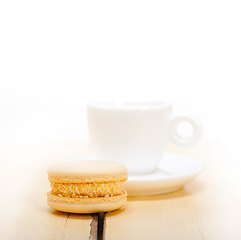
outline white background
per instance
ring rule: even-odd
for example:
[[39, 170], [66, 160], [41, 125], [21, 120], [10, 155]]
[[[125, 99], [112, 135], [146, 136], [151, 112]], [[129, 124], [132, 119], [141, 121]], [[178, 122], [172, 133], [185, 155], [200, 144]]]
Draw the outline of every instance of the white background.
[[85, 105], [88, 100], [168, 100], [173, 102], [173, 113], [192, 112], [201, 118], [205, 131], [204, 138], [211, 138], [223, 142], [230, 154], [238, 161], [240, 157], [240, 130], [241, 116], [240, 112], [241, 44], [241, 1], [130, 1], [24, 1], [1, 0], [0, 5], [0, 141], [17, 143], [46, 141], [60, 139], [88, 139]]

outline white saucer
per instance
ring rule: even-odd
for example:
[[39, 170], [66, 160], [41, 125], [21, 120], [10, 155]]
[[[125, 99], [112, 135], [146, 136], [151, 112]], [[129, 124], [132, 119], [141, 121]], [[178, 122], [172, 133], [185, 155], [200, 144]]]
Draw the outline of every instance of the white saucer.
[[[204, 165], [201, 161], [194, 158], [189, 157], [181, 155], [165, 154], [159, 165], [158, 170], [150, 174], [140, 175], [129, 175], [126, 183], [125, 184], [125, 189], [127, 190], [128, 196], [134, 196], [153, 195], [166, 193], [175, 191], [181, 189], [184, 185], [192, 180], [204, 169]], [[96, 160], [95, 156], [88, 156], [88, 157], [68, 160], [66, 161], [87, 160]]]
[[135, 196], [150, 195], [161, 194], [175, 191], [181, 188], [187, 183], [194, 179], [204, 168], [204, 164], [200, 161], [194, 158], [189, 157], [180, 155], [166, 154], [159, 164], [158, 170], [150, 174], [142, 175], [134, 175], [128, 176], [128, 180], [125, 184], [125, 189], [127, 190], [128, 196]]

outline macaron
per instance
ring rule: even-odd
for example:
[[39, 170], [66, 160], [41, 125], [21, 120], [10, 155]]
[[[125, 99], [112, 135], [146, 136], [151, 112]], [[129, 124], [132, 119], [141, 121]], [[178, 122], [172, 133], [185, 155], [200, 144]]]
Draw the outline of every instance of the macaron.
[[75, 213], [87, 213], [108, 212], [123, 207], [127, 199], [127, 193], [124, 188], [124, 183], [127, 179], [127, 170], [125, 166], [120, 163], [109, 161], [79, 160], [77, 161], [72, 161], [60, 162], [52, 166], [48, 170], [48, 177], [52, 190], [47, 193], [47, 203], [52, 208], [59, 211]]

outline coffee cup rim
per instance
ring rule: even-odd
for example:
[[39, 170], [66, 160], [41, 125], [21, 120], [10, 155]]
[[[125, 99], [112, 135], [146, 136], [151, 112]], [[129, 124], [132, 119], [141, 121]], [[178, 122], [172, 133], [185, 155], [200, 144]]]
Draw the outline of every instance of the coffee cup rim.
[[123, 102], [117, 101], [101, 101], [99, 102], [88, 102], [86, 106], [91, 107], [105, 109], [139, 109], [162, 108], [166, 108], [171, 107], [171, 103], [166, 101], [121, 101]]

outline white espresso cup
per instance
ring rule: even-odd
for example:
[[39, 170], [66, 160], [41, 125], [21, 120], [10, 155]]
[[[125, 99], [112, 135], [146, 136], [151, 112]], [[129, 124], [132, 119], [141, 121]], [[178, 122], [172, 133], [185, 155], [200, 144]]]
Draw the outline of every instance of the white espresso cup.
[[[201, 123], [197, 117], [185, 114], [174, 116], [172, 114], [172, 107], [170, 103], [160, 102], [123, 102], [122, 104], [108, 103], [89, 103], [87, 107], [88, 115], [88, 123], [90, 139], [96, 159], [114, 161], [124, 164], [127, 168], [130, 175], [141, 174], [147, 174], [155, 171], [166, 150], [169, 141], [180, 147], [190, 147], [199, 141], [203, 131]], [[193, 134], [188, 138], [183, 138], [178, 134], [177, 127], [180, 122], [188, 122], [193, 127]]]

